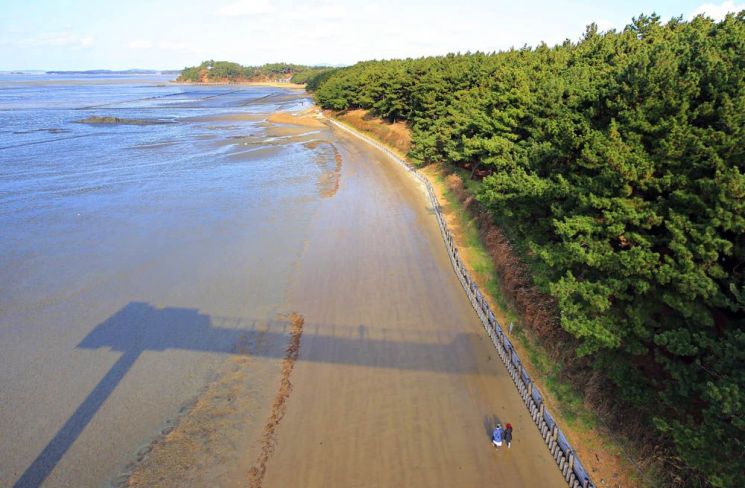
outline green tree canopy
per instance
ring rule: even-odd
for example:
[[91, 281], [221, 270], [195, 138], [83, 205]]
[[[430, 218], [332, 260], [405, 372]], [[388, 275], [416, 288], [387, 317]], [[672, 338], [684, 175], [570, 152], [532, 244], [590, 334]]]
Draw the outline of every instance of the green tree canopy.
[[319, 104], [337, 110], [364, 108], [390, 120], [407, 120], [412, 128], [413, 145], [410, 156], [420, 163], [438, 162], [487, 171], [476, 196], [524, 252], [537, 284], [558, 301], [561, 328], [578, 340], [577, 353], [617, 384], [620, 399], [654, 427], [683, 465], [674, 473], [688, 485], [745, 486], [745, 157], [745, 11], [716, 22], [701, 15], [688, 22], [676, 18], [664, 24], [657, 15], [636, 17], [624, 30], [601, 33], [591, 24], [579, 41], [492, 53], [471, 53], [403, 60], [371, 61], [324, 73], [312, 86]]

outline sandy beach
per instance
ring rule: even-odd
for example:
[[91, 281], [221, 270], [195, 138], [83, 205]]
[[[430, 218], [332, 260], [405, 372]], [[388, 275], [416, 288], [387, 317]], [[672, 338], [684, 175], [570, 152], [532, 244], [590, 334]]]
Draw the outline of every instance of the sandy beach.
[[[564, 486], [560, 475], [450, 267], [430, 206], [416, 182], [379, 152], [335, 129], [332, 136], [343, 157], [342, 184], [335, 198], [326, 200], [312, 221], [308, 243], [289, 294], [287, 307], [304, 315], [306, 323], [298, 365], [293, 377], [294, 391], [278, 435], [276, 452], [269, 461], [264, 486]], [[493, 449], [488, 436], [496, 422], [512, 422], [517, 433], [512, 448]]]
[[[299, 313], [304, 320], [300, 351], [290, 378], [292, 388], [280, 419], [268, 410], [273, 398], [268, 389], [262, 402], [263, 422], [257, 419], [242, 424], [245, 453], [219, 480], [219, 486], [283, 487], [416, 486], [564, 486], [564, 482], [450, 268], [429, 204], [413, 179], [372, 148], [342, 132], [325, 128], [321, 134], [342, 156], [341, 183], [334, 197], [325, 199], [312, 219], [301, 258], [294, 272], [283, 309]], [[513, 448], [492, 448], [489, 433], [497, 422], [511, 422], [515, 428]], [[154, 486], [153, 472], [169, 472], [162, 465], [143, 465], [129, 486]], [[274, 115], [269, 119], [305, 126], [319, 124], [307, 113]], [[273, 422], [270, 455], [261, 455], [262, 438], [267, 422]], [[164, 479], [158, 486], [180, 486], [192, 477]], [[156, 447], [161, 453], [180, 450], [167, 442]], [[209, 479], [200, 473], [194, 486], [204, 486]], [[237, 402], [248, 400], [245, 395], [237, 395]]]
[[[4, 317], [2, 366], [4, 391], [0, 419], [3, 430], [0, 484], [17, 487], [42, 486], [220, 487], [564, 486], [558, 471], [453, 272], [427, 198], [413, 178], [376, 149], [328, 125], [306, 106], [292, 111], [187, 111], [181, 122], [195, 128], [191, 141], [208, 151], [172, 194], [154, 193], [167, 205], [162, 219], [149, 208], [138, 221], [149, 233], [121, 237], [68, 259], [96, 282], [82, 282], [79, 274], [57, 278], [64, 284], [81, 281], [78, 289], [11, 309]], [[496, 450], [490, 445], [490, 431], [497, 422], [511, 422], [515, 428], [513, 448]], [[282, 106], [302, 100], [302, 93], [282, 92], [250, 100]], [[242, 92], [224, 91], [224, 97], [239, 97], [235, 103], [209, 95], [204, 103], [245, 104]], [[183, 151], [174, 143], [148, 143], [148, 151]], [[184, 195], [183, 184], [200, 190]], [[39, 402], [39, 391], [55, 402]], [[173, 220], [176, 211], [190, 218]], [[103, 264], [89, 261], [100, 254]], [[20, 446], [10, 439], [26, 438]]]
[[[175, 464], [199, 470], [198, 458], [221, 473], [245, 452], [239, 427], [253, 418], [263, 426], [265, 405], [270, 408], [289, 333], [282, 315], [288, 283], [304, 244], [308, 226], [337, 164], [328, 145], [306, 148], [315, 129], [268, 123], [265, 119], [276, 110], [307, 107], [307, 96], [296, 91], [254, 87], [161, 87], [158, 79], [131, 78], [125, 83], [103, 80], [40, 85], [37, 78], [17, 83], [30, 92], [7, 117], [2, 171], [7, 190], [0, 195], [0, 223], [15, 230], [0, 239], [0, 384], [0, 486], [105, 486], [112, 480], [118, 485], [163, 438], [180, 436], [192, 448], [170, 458]], [[80, 118], [112, 115], [129, 119], [172, 119], [166, 125], [77, 124]], [[204, 452], [203, 445], [216, 446], [209, 458], [201, 458], [188, 452]], [[249, 403], [232, 402], [245, 390]], [[179, 479], [176, 466], [168, 471], [170, 481]]]

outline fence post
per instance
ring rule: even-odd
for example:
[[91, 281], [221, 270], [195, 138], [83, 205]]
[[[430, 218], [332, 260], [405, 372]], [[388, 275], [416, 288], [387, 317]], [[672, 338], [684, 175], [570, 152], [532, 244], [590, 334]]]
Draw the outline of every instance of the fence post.
[[554, 424], [551, 431], [551, 434], [549, 442], [549, 447], [554, 458], [556, 459], [556, 453], [555, 455], [557, 445], [557, 441], [556, 441], [558, 430], [558, 426], [554, 420]]

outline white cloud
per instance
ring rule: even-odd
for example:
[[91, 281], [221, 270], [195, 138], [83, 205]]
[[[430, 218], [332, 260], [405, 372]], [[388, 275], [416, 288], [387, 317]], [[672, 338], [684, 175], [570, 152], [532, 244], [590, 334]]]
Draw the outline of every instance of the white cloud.
[[61, 34], [43, 34], [38, 37], [31, 40], [31, 43], [37, 45], [62, 46], [72, 45], [78, 42], [78, 38], [66, 33]]
[[274, 10], [267, 0], [238, 0], [222, 6], [222, 7], [217, 10], [217, 14], [223, 16], [228, 16], [232, 17], [239, 16], [246, 16], [270, 13]]
[[137, 40], [131, 41], [128, 45], [130, 49], [147, 49], [151, 48], [153, 44], [150, 40], [139, 39]]
[[53, 46], [72, 47], [78, 48], [85, 47], [90, 47], [95, 39], [91, 36], [80, 37], [66, 32], [53, 32], [51, 33], [43, 33], [31, 38], [20, 39], [15, 43], [19, 46], [24, 47]]
[[164, 41], [158, 43], [158, 48], [164, 50], [183, 50], [187, 48], [186, 44], [181, 42]]
[[727, 13], [733, 12], [735, 13], [745, 9], [745, 3], [735, 4], [735, 1], [727, 0], [718, 5], [716, 4], [707, 3], [700, 6], [691, 13], [691, 17], [694, 17], [698, 15], [703, 14], [715, 20], [719, 21], [723, 20]]

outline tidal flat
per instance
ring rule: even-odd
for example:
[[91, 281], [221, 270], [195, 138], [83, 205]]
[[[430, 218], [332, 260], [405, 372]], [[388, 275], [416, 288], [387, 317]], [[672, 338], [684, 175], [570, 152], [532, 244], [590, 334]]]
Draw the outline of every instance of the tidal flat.
[[[118, 475], [200, 397], [225, 382], [241, 350], [268, 357], [252, 371], [256, 386], [273, 374], [273, 351], [284, 347], [283, 331], [266, 334], [282, 309], [285, 291], [304, 246], [306, 228], [337, 168], [332, 151], [305, 146], [319, 137], [316, 131], [266, 121], [272, 112], [307, 109], [311, 104], [305, 93], [270, 87], [162, 86], [165, 80], [139, 76], [83, 78], [6, 75], [0, 79], [0, 246], [0, 454], [0, 486], [30, 486], [44, 482], [50, 486], [99, 486]], [[143, 125], [122, 123], [78, 124], [79, 120], [128, 121], [169, 120], [168, 124]]]
[[[237, 486], [487, 486], [499, 480], [506, 486], [566, 486], [453, 272], [429, 201], [413, 177], [377, 150], [315, 116], [307, 94], [275, 87], [172, 85], [135, 76], [128, 80], [103, 78], [97, 82], [0, 80], [0, 115], [5, 119], [0, 141], [0, 345], [0, 486]], [[494, 453], [489, 431], [497, 421], [513, 423], [517, 434], [512, 450]], [[89, 116], [173, 120], [170, 124], [143, 125], [74, 123]]]

